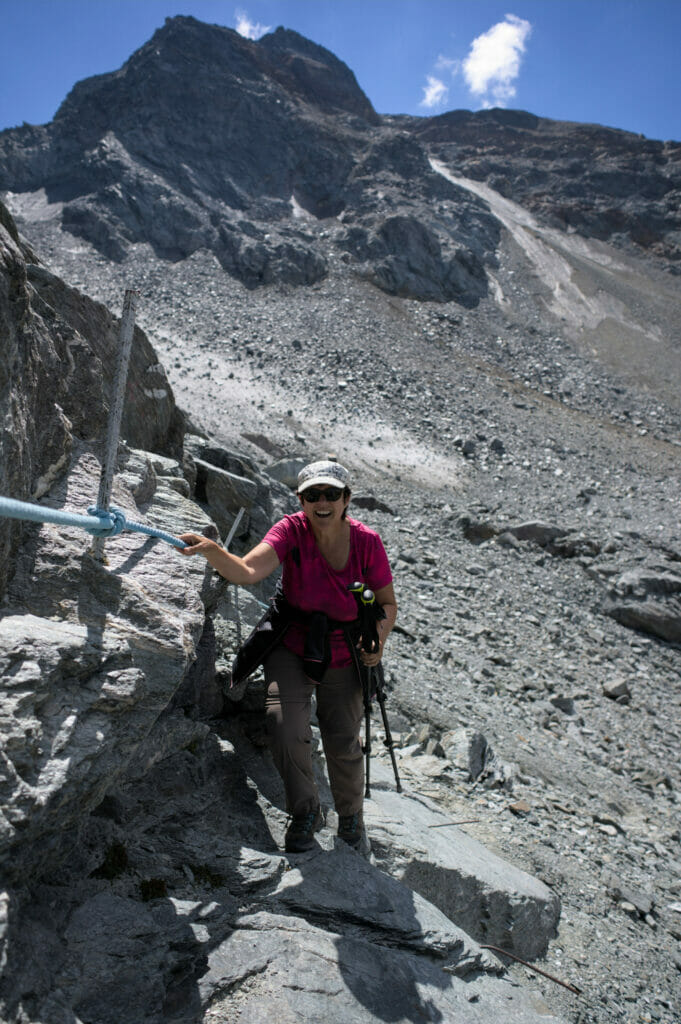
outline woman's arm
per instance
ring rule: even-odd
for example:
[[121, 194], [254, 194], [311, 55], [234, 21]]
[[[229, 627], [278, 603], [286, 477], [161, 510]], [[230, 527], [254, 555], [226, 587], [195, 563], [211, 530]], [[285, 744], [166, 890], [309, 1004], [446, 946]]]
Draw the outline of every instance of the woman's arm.
[[242, 585], [251, 585], [259, 582], [271, 574], [280, 564], [279, 559], [273, 547], [262, 541], [244, 556], [240, 557], [229, 552], [215, 542], [205, 537], [191, 533], [179, 536], [188, 545], [183, 549], [177, 549], [182, 554], [188, 556], [199, 554], [203, 555], [212, 567], [231, 583]]
[[379, 650], [369, 653], [361, 651], [361, 659], [364, 664], [370, 667], [377, 665], [382, 657], [385, 642], [393, 628], [397, 615], [397, 604], [392, 583], [374, 592], [376, 601], [382, 607], [385, 614], [385, 618], [376, 623], [379, 642]]

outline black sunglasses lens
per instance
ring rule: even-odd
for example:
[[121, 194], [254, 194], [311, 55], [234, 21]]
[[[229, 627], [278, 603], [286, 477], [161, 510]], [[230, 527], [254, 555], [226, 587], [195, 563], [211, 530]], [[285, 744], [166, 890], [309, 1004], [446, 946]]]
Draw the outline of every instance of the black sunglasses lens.
[[323, 495], [329, 502], [335, 502], [342, 496], [342, 490], [338, 488], [331, 488], [321, 489], [311, 488], [303, 492], [303, 499], [311, 503], [314, 503], [320, 500]]

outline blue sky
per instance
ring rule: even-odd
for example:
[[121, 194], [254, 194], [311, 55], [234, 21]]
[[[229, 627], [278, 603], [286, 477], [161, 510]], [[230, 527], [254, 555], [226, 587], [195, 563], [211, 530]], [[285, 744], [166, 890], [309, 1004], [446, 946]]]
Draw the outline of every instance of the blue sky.
[[681, 2], [677, 0], [445, 0], [149, 0], [0, 0], [0, 129], [24, 122], [41, 124], [49, 121], [74, 83], [84, 77], [117, 69], [170, 16], [189, 13], [201, 20], [235, 28], [252, 38], [280, 25], [291, 28], [333, 51], [350, 66], [379, 113], [434, 114], [457, 108], [476, 109], [494, 105], [527, 110], [545, 117], [603, 124], [644, 134], [651, 138], [681, 140], [681, 76], [678, 69], [681, 38]]

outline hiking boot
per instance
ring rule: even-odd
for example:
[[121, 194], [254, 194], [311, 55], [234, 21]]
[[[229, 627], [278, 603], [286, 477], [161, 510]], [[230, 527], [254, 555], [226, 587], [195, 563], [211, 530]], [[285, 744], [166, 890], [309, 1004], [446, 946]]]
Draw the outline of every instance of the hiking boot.
[[362, 839], [363, 825], [362, 812], [355, 812], [354, 814], [346, 815], [339, 815], [338, 831], [337, 836], [353, 848], [359, 848]]
[[304, 852], [314, 847], [314, 835], [322, 821], [321, 809], [317, 808], [305, 814], [293, 816], [286, 832], [285, 839], [285, 852]]

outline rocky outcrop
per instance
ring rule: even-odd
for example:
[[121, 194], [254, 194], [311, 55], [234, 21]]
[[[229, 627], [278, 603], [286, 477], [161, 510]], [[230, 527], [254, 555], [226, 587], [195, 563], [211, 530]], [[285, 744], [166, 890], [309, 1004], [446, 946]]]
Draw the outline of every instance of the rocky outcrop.
[[674, 272], [679, 272], [681, 219], [678, 210], [678, 194], [681, 183], [681, 143], [649, 140], [643, 136], [602, 126], [549, 120], [521, 111], [495, 109], [475, 112], [456, 110], [431, 118], [398, 119], [456, 174], [487, 183], [498, 192], [540, 215], [545, 221], [566, 231], [575, 231], [587, 237], [608, 240], [655, 257]]
[[[298, 1021], [354, 1021], [371, 1024], [399, 1014], [454, 1020], [462, 1016], [487, 1024], [501, 1020], [529, 1024], [559, 1020], [536, 994], [524, 991], [504, 976], [497, 962], [429, 902], [343, 845], [325, 827], [314, 850], [304, 855], [284, 856], [275, 848], [285, 826], [272, 767], [261, 760], [235, 724], [223, 726], [218, 736], [202, 724], [169, 718], [179, 747], [151, 766], [140, 756], [125, 783], [114, 788], [89, 820], [70, 863], [44, 879], [30, 906], [10, 897], [3, 935], [12, 990], [3, 989], [3, 1019], [57, 1022], [70, 1016], [120, 1024], [198, 1021], [247, 1013], [255, 1020], [287, 1014]], [[254, 773], [261, 791], [253, 790]]]
[[673, 644], [681, 643], [681, 552], [655, 550], [655, 545], [648, 543], [632, 552], [632, 544], [628, 545], [629, 550], [621, 551], [592, 563], [590, 571], [606, 588], [604, 611], [623, 625]]
[[681, 552], [658, 544], [633, 532], [619, 540], [603, 540], [580, 531], [541, 521], [529, 521], [516, 525], [500, 525], [463, 514], [458, 520], [459, 527], [468, 541], [478, 544], [493, 540], [501, 546], [519, 548], [522, 543], [542, 548], [555, 557], [576, 559], [590, 577], [598, 582], [603, 589], [602, 609], [605, 613], [625, 626], [673, 644], [681, 643]]
[[[77, 83], [49, 126], [16, 128], [0, 134], [0, 189], [22, 192], [44, 189], [48, 202], [60, 204], [62, 227], [93, 244], [110, 259], [122, 260], [132, 243], [146, 242], [164, 259], [179, 260], [204, 247], [213, 251], [224, 270], [252, 288], [277, 282], [308, 286], [327, 276], [331, 243], [354, 255], [358, 244], [337, 229], [336, 216], [363, 214], [362, 230], [371, 234], [360, 272], [391, 294], [475, 305], [487, 290], [484, 262], [495, 249], [478, 238], [481, 221], [487, 221], [486, 235], [492, 237], [499, 228], [481, 203], [432, 173], [421, 145], [382, 123], [349, 69], [330, 52], [282, 27], [255, 43], [230, 30], [181, 16], [170, 20], [116, 72]], [[429, 207], [438, 199], [450, 203], [450, 215], [438, 226]]]
[[364, 264], [364, 273], [371, 281], [390, 294], [423, 300], [445, 301], [454, 300], [464, 305], [475, 305], [487, 292], [487, 280], [483, 264], [468, 252], [444, 251], [437, 233], [414, 216], [399, 216], [386, 217], [374, 232], [358, 227], [352, 228], [339, 239], [340, 246]]
[[[24, 501], [42, 497], [68, 465], [75, 440], [104, 439], [116, 360], [119, 330], [117, 321], [105, 307], [76, 292], [38, 262], [36, 257], [20, 239], [5, 207], [0, 204], [0, 404], [9, 413], [0, 440], [0, 493]], [[143, 332], [137, 328], [134, 335], [127, 396], [122, 425], [122, 436], [140, 447], [172, 455], [182, 451], [183, 421], [162, 366]], [[0, 595], [6, 585], [11, 555], [18, 541], [20, 527], [3, 520], [0, 524]]]
[[248, 547], [254, 546], [267, 531], [273, 521], [285, 514], [297, 511], [299, 507], [291, 487], [262, 472], [252, 459], [245, 455], [224, 448], [194, 435], [187, 435], [186, 450], [193, 455], [197, 469], [196, 496], [210, 511], [223, 537], [227, 536], [240, 510], [244, 510], [236, 532], [237, 551], [239, 541]]

